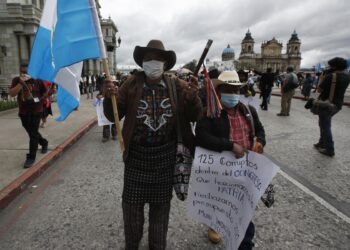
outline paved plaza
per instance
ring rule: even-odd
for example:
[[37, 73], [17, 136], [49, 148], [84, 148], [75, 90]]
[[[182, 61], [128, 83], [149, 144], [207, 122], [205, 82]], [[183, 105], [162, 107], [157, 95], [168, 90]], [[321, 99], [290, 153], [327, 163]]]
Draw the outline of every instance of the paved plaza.
[[[313, 149], [312, 144], [317, 142], [319, 131], [316, 117], [303, 108], [304, 101], [293, 99], [291, 117], [276, 117], [280, 107], [280, 98], [273, 95], [269, 111], [259, 111], [267, 136], [266, 155], [282, 168], [273, 181], [276, 188], [276, 201], [273, 207], [268, 209], [260, 202], [253, 220], [256, 224], [256, 235], [255, 239], [256, 249], [349, 249], [350, 241], [350, 194], [349, 171], [350, 159], [348, 148], [350, 108], [346, 107], [334, 117], [332, 127], [334, 135], [336, 154], [334, 158], [323, 156]], [[113, 141], [101, 144], [102, 132], [101, 127], [94, 127], [60, 158], [22, 194], [0, 213], [0, 249], [123, 249], [124, 239], [121, 205], [121, 195], [123, 183], [123, 165], [117, 142]], [[186, 216], [186, 204], [173, 197], [168, 237], [168, 250], [197, 250], [224, 249], [222, 244], [215, 246], [210, 243], [206, 236], [206, 228]], [[147, 249], [147, 223], [145, 224], [141, 250]]]

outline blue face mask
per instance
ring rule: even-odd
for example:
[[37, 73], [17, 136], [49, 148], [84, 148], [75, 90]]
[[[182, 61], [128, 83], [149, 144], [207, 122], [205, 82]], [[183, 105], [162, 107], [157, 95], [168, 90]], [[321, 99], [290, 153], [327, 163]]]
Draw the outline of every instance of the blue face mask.
[[240, 97], [240, 95], [234, 94], [221, 94], [221, 101], [222, 105], [226, 107], [227, 108], [233, 108], [238, 104]]

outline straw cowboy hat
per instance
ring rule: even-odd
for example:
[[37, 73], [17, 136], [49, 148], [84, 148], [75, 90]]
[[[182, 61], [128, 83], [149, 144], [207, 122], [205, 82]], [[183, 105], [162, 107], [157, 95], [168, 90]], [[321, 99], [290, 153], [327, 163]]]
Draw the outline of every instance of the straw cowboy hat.
[[165, 71], [169, 70], [175, 65], [176, 61], [176, 55], [174, 51], [169, 50], [165, 50], [163, 43], [159, 40], [150, 40], [146, 47], [144, 47], [136, 46], [133, 55], [135, 62], [141, 67], [142, 67], [144, 55], [148, 52], [156, 52], [160, 53], [165, 60]]
[[230, 71], [224, 71], [219, 75], [218, 79], [216, 79], [212, 80], [213, 84], [216, 90], [220, 85], [227, 84], [225, 85], [238, 86], [242, 86], [242, 84], [239, 79], [239, 77], [236, 71], [234, 70]]

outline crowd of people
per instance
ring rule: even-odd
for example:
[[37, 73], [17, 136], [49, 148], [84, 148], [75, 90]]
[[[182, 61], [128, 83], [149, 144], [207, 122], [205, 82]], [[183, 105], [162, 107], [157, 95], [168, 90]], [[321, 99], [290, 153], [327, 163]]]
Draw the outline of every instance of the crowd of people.
[[[264, 127], [255, 108], [240, 102], [240, 95], [255, 96], [254, 84], [258, 83], [262, 99], [261, 110], [267, 111], [272, 89], [275, 85], [281, 89], [281, 110], [278, 116], [290, 116], [291, 102], [296, 90], [302, 81], [302, 94], [309, 100], [311, 90], [315, 84], [315, 79], [308, 73], [303, 79], [294, 72], [293, 66], [288, 66], [286, 74], [273, 73], [269, 67], [263, 74], [255, 71], [254, 75], [248, 72], [231, 70], [220, 72], [216, 69], [210, 70], [209, 75], [222, 108], [218, 117], [207, 117], [207, 103], [205, 74], [195, 78], [190, 70], [179, 71], [175, 74], [167, 74], [176, 64], [176, 53], [171, 50], [166, 50], [162, 42], [158, 40], [151, 40], [145, 47], [136, 46], [133, 55], [135, 62], [143, 69], [134, 71], [129, 76], [122, 79], [107, 79], [104, 74], [82, 76], [80, 83], [81, 94], [86, 94], [88, 100], [93, 98], [93, 91], [98, 91], [97, 98], [104, 98], [103, 103], [105, 115], [111, 122], [115, 122], [111, 98], [113, 94], [117, 97], [119, 118], [124, 120], [122, 133], [125, 145], [123, 156], [125, 166], [122, 204], [126, 250], [137, 250], [143, 235], [144, 215], [145, 204], [149, 204], [149, 249], [165, 250], [173, 188], [174, 167], [177, 161], [177, 145], [180, 139], [183, 147], [193, 156], [196, 146], [219, 152], [230, 151], [238, 158], [242, 158], [247, 150], [253, 150], [261, 154], [266, 143]], [[17, 96], [21, 121], [30, 138], [29, 153], [24, 164], [25, 169], [32, 166], [35, 161], [37, 148], [41, 144], [41, 153], [47, 153], [48, 142], [39, 132], [39, 126], [45, 127], [47, 115], [52, 114], [48, 98], [55, 90], [52, 84], [30, 78], [27, 74], [27, 65], [21, 65], [20, 76], [13, 79], [10, 91], [12, 97]], [[346, 62], [343, 58], [334, 58], [328, 62], [330, 68], [318, 77], [317, 86], [319, 93], [319, 100], [325, 101], [329, 99], [337, 106], [334, 112], [319, 115], [320, 139], [314, 146], [320, 153], [334, 157], [334, 144], [331, 131], [331, 118], [342, 109], [345, 91], [349, 84], [349, 75]], [[251, 221], [239, 249], [252, 249], [255, 227]], [[106, 125], [103, 129], [103, 143], [111, 137], [116, 140], [115, 126]], [[213, 243], [217, 243], [221, 240], [218, 233], [209, 227], [208, 236]], [[196, 123], [195, 130], [192, 123]]]

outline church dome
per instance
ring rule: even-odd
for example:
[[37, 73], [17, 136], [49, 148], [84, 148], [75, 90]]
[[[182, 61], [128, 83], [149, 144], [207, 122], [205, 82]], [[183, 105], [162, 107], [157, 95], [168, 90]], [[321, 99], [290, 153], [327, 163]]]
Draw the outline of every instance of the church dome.
[[234, 51], [230, 46], [229, 44], [227, 47], [227, 48], [224, 49], [222, 53], [222, 61], [234, 60], [235, 56], [235, 52]]

